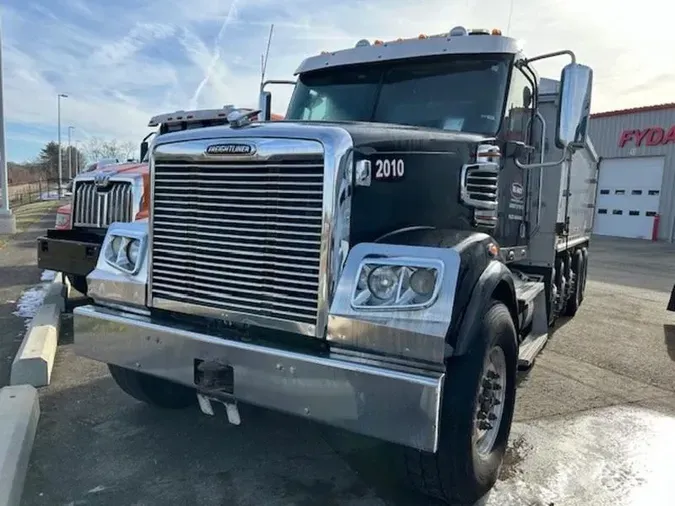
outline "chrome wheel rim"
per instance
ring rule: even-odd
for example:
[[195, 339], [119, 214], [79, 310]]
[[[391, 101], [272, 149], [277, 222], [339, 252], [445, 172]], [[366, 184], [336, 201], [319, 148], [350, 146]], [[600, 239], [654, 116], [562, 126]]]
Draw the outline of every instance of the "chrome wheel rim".
[[486, 358], [478, 393], [475, 417], [473, 438], [476, 451], [482, 456], [488, 455], [492, 450], [498, 436], [503, 416], [506, 387], [506, 378], [507, 374], [505, 353], [501, 347], [495, 346], [490, 351]]

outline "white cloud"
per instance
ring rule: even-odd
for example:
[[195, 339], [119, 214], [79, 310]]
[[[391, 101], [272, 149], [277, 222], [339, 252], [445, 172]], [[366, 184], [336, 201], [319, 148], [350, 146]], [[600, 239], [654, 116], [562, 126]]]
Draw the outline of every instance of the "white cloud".
[[[71, 96], [62, 103], [63, 124], [76, 126], [76, 138], [93, 135], [137, 141], [147, 133], [146, 122], [155, 114], [193, 107], [219, 107], [228, 103], [254, 107], [260, 75], [260, 55], [264, 51], [270, 23], [276, 23], [267, 74], [269, 78], [289, 79], [301, 60], [322, 50], [349, 47], [361, 38], [386, 39], [446, 31], [454, 25], [507, 29], [510, 3], [499, 0], [422, 0], [418, 3], [399, 0], [347, 0], [340, 2], [297, 0], [151, 0], [139, 3], [69, 0], [58, 4], [41, 0], [28, 6], [18, 0], [12, 0], [2, 7], [3, 22], [6, 114], [10, 123], [56, 130], [56, 93], [63, 92]], [[663, 0], [643, 0], [638, 9], [605, 0], [515, 0], [510, 35], [526, 40], [526, 52], [533, 54], [571, 47], [581, 62], [591, 65], [595, 70], [594, 107], [596, 111], [672, 100], [671, 84], [675, 73], [675, 60], [668, 57], [675, 35], [669, 27], [675, 8]], [[561, 58], [538, 64], [539, 73], [554, 78], [565, 61]], [[276, 87], [274, 109], [283, 113], [291, 89]]]

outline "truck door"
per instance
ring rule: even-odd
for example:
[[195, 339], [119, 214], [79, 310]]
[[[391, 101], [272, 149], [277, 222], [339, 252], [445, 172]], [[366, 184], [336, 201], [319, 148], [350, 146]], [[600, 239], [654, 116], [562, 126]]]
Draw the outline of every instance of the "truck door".
[[[499, 194], [500, 198], [499, 221], [497, 236], [502, 246], [518, 246], [526, 243], [527, 201], [527, 174], [516, 166], [513, 160], [507, 160], [500, 174], [500, 185]], [[523, 142], [528, 146], [532, 145], [533, 114], [535, 102], [532, 84], [519, 68], [514, 68], [510, 85], [502, 128], [502, 139]], [[527, 164], [530, 159], [520, 160]], [[535, 154], [530, 155], [531, 159], [539, 155]]]

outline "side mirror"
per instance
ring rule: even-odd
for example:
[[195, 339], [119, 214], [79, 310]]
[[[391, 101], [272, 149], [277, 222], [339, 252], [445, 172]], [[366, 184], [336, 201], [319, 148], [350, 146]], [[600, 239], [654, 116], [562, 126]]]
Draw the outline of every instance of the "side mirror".
[[148, 151], [149, 147], [148, 143], [147, 141], [143, 141], [140, 146], [140, 161], [143, 162]]
[[259, 101], [259, 108], [261, 112], [259, 117], [261, 121], [270, 121], [271, 117], [272, 93], [268, 91], [261, 91]]
[[591, 68], [582, 64], [571, 63], [564, 67], [561, 74], [559, 103], [555, 138], [557, 146], [562, 149], [568, 148], [573, 150], [584, 147], [587, 141], [592, 87], [593, 73]]

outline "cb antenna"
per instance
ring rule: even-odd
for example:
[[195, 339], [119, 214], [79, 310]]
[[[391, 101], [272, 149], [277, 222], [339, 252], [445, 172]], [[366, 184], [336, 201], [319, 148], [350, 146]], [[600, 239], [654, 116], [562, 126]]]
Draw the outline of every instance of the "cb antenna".
[[509, 35], [512, 19], [514, 7], [515, 0], [511, 0], [510, 3], [508, 21], [507, 26], [506, 33], [507, 37]]
[[261, 78], [260, 87], [262, 91], [262, 88], [264, 83], [267, 64], [268, 60], [272, 37], [273, 34], [274, 24], [271, 24], [270, 30], [267, 43], [266, 51], [264, 55], [261, 55]]

